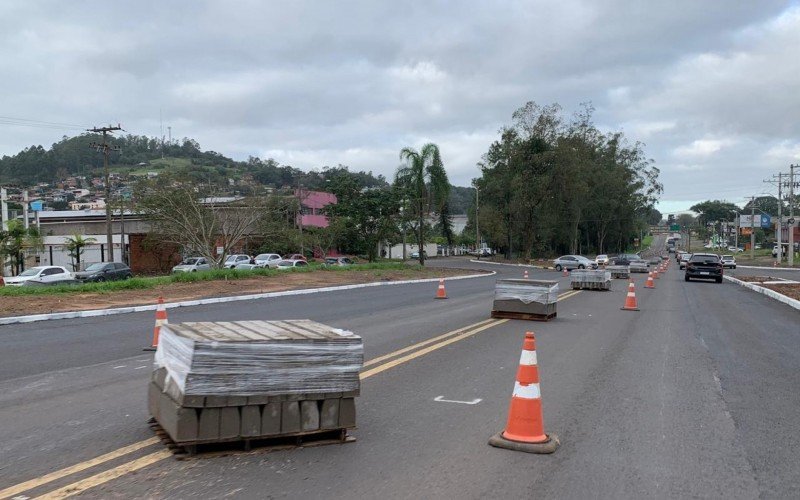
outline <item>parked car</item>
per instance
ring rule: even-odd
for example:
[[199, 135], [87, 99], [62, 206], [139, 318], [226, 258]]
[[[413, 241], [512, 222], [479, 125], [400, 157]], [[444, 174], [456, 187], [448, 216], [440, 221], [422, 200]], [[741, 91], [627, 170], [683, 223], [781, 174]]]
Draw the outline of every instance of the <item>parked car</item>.
[[258, 254], [254, 259], [254, 263], [260, 267], [267, 268], [267, 267], [272, 268], [277, 267], [277, 263], [283, 258], [278, 254], [270, 253]]
[[[411, 258], [414, 259], [419, 259], [419, 251], [415, 251], [411, 253]], [[427, 257], [427, 252], [423, 250], [423, 254], [426, 259]]]
[[327, 257], [325, 260], [325, 266], [347, 266], [355, 264], [354, 261], [347, 257]]
[[28, 269], [16, 276], [3, 278], [6, 286], [43, 285], [74, 282], [73, 274], [65, 268], [60, 266], [36, 266]]
[[723, 279], [723, 265], [718, 255], [705, 253], [698, 253], [692, 255], [686, 264], [685, 281], [689, 282], [691, 278], [710, 279], [714, 279], [717, 283], [721, 283]]
[[600, 265], [607, 265], [609, 262], [609, 256], [605, 254], [600, 254], [602, 255], [597, 255], [595, 259], [595, 263], [599, 266]]
[[684, 269], [685, 268], [688, 261], [689, 261], [692, 256], [692, 254], [688, 253], [682, 253], [679, 263], [679, 267], [680, 269]]
[[285, 259], [278, 262], [276, 269], [281, 270], [285, 270], [300, 267], [307, 267], [308, 263], [304, 260], [296, 259]]
[[736, 263], [735, 259], [733, 255], [722, 255], [721, 259], [723, 266], [723, 268], [728, 267], [726, 268], [736, 269]]
[[595, 269], [598, 267], [596, 262], [580, 255], [566, 255], [558, 258], [553, 261], [554, 266], [557, 271], [561, 271], [564, 269], [570, 270], [575, 269]]
[[211, 268], [206, 258], [200, 257], [191, 257], [185, 259], [179, 264], [173, 267], [172, 270], [173, 273], [182, 272], [193, 272], [207, 270]]
[[744, 250], [745, 249], [733, 246], [728, 246], [727, 249], [729, 251], [735, 253], [743, 252]]
[[87, 266], [84, 271], [75, 273], [74, 276], [78, 281], [85, 282], [100, 282], [129, 279], [133, 276], [131, 270], [126, 264], [119, 262], [101, 262], [97, 263], [93, 263]]
[[262, 268], [259, 265], [250, 263], [240, 263], [235, 265], [233, 269], [238, 270], [250, 270], [258, 269]]
[[289, 256], [284, 258], [284, 260], [300, 260], [308, 262], [307, 261], [307, 259], [304, 255], [296, 253], [294, 254], [289, 255]]
[[642, 257], [637, 254], [624, 253], [614, 257], [613, 261], [613, 265], [619, 265], [628, 266], [631, 262], [636, 261], [645, 261]]
[[235, 268], [236, 265], [242, 263], [251, 263], [251, 258], [249, 255], [241, 254], [232, 254], [227, 257], [223, 265], [224, 268]]

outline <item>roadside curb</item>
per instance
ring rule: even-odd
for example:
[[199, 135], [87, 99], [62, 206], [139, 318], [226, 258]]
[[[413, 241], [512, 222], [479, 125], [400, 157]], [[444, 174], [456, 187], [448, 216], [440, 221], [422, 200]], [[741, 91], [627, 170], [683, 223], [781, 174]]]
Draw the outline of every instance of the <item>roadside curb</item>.
[[800, 300], [796, 300], [767, 288], [737, 279], [730, 276], [725, 275], [722, 277], [726, 280], [744, 287], [767, 296], [771, 298], [788, 305], [796, 309], [800, 310]]
[[[427, 278], [416, 280], [388, 281], [305, 289], [290, 290], [246, 295], [218, 297], [169, 303], [163, 304], [166, 309], [251, 300], [288, 296], [301, 295], [384, 286], [389, 286], [422, 283], [438, 283], [441, 278]], [[149, 311], [155, 311], [159, 304], [157, 304], [116, 308], [87, 310], [83, 311], [71, 311], [0, 318], [0, 325], [4, 325], [53, 320], [83, 318], [106, 316]], [[449, 281], [487, 277], [495, 275], [496, 271], [492, 272], [446, 278]]]
[[784, 271], [800, 271], [800, 269], [796, 268], [776, 267], [758, 266], [737, 265], [737, 268], [750, 269], [761, 269], [765, 270]]

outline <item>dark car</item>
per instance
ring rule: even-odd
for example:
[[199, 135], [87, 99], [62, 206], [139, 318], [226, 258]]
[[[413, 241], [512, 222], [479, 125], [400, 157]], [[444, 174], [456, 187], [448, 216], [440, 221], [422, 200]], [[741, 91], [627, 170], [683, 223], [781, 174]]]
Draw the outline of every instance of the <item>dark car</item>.
[[75, 277], [78, 281], [85, 282], [98, 282], [129, 279], [133, 276], [130, 268], [126, 264], [118, 262], [110, 262], [102, 263], [89, 264], [84, 271], [75, 273]]
[[613, 265], [617, 265], [628, 266], [631, 262], [636, 261], [645, 261], [639, 255], [635, 254], [629, 254], [621, 254], [612, 258], [611, 259]]
[[697, 253], [692, 255], [686, 263], [685, 277], [685, 281], [689, 282], [691, 278], [703, 279], [714, 279], [717, 283], [721, 283], [723, 279], [723, 264], [718, 255], [714, 254]]

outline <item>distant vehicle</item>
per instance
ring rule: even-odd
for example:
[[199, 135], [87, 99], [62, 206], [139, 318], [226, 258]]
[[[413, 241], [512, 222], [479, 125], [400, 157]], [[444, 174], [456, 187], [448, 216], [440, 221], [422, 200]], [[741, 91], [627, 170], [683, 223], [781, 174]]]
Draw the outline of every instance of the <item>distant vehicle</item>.
[[687, 253], [682, 253], [681, 256], [679, 263], [679, 268], [683, 270], [686, 266], [687, 262], [691, 259], [692, 255], [693, 254]]
[[721, 283], [723, 279], [723, 265], [718, 255], [714, 254], [700, 253], [692, 255], [686, 264], [685, 281], [689, 281], [694, 278], [705, 279], [714, 279], [717, 283]]
[[267, 267], [272, 268], [277, 267], [277, 263], [283, 258], [278, 254], [270, 253], [266, 253], [257, 255], [254, 259], [254, 263], [260, 267]]
[[347, 257], [327, 257], [325, 260], [325, 266], [347, 266], [355, 264], [354, 261]]
[[[411, 253], [411, 258], [414, 259], [418, 259], [419, 257], [419, 251], [415, 251]], [[423, 254], [426, 259], [427, 257], [427, 252], [423, 250]]]
[[28, 269], [16, 276], [3, 278], [6, 286], [42, 285], [74, 282], [74, 278], [71, 272], [65, 268], [60, 266], [36, 266]]
[[723, 267], [724, 268], [728, 267], [726, 268], [736, 269], [736, 263], [735, 259], [733, 255], [723, 255], [721, 256], [721, 260]]
[[132, 277], [131, 269], [125, 264], [120, 262], [110, 262], [104, 263], [103, 262], [90, 264], [84, 271], [73, 274], [76, 280], [83, 282], [99, 282], [128, 279]]
[[184, 272], [193, 272], [207, 270], [211, 268], [208, 262], [205, 258], [201, 257], [190, 257], [185, 259], [179, 264], [173, 267], [172, 270], [173, 273]]
[[624, 254], [620, 254], [612, 259], [613, 265], [619, 265], [628, 266], [631, 262], [636, 261], [645, 261], [642, 257], [637, 254], [630, 254], [626, 253]]
[[294, 268], [303, 267], [307, 267], [308, 263], [304, 260], [296, 259], [285, 259], [278, 262], [276, 269], [281, 270], [286, 270]]
[[602, 255], [597, 255], [595, 259], [595, 263], [598, 265], [607, 265], [609, 262], [609, 256], [605, 254], [600, 254]]
[[557, 271], [561, 271], [564, 269], [570, 270], [575, 269], [596, 269], [598, 266], [596, 262], [580, 255], [566, 255], [558, 258], [553, 261], [554, 266]]
[[307, 262], [307, 258], [304, 255], [295, 253], [288, 256], [283, 259], [286, 260], [302, 260]]
[[235, 265], [234, 270], [249, 270], [260, 269], [261, 267], [256, 264], [248, 263], [240, 263]]
[[728, 251], [736, 253], [743, 252], [744, 250], [743, 248], [739, 248], [734, 246], [728, 246], [727, 249]]
[[224, 268], [228, 268], [233, 269], [237, 264], [244, 263], [250, 263], [251, 259], [249, 255], [241, 254], [232, 254], [227, 257], [223, 265]]

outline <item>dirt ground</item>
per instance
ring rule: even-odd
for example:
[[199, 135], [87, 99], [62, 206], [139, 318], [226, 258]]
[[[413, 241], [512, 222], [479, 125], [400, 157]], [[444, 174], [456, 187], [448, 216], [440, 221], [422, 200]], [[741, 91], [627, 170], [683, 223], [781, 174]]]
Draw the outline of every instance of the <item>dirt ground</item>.
[[751, 283], [756, 283], [764, 287], [787, 296], [796, 300], [800, 300], [800, 284], [786, 283], [788, 284], [763, 284], [767, 281], [781, 281], [777, 278], [768, 276], [735, 276], [739, 280]]
[[[166, 303], [215, 297], [251, 294], [342, 285], [367, 283], [379, 281], [396, 281], [427, 278], [444, 278], [461, 275], [476, 274], [476, 270], [429, 268], [420, 270], [413, 269], [403, 270], [373, 270], [338, 272], [290, 273], [280, 276], [258, 277], [228, 281], [210, 281], [187, 283], [173, 283], [144, 290], [131, 290], [101, 293], [77, 293], [31, 296], [0, 297], [0, 317], [82, 310], [99, 309], [152, 304], [156, 302], [158, 297], [162, 295]], [[432, 294], [435, 294], [435, 285], [432, 285]]]

